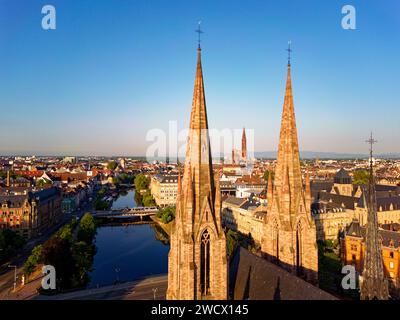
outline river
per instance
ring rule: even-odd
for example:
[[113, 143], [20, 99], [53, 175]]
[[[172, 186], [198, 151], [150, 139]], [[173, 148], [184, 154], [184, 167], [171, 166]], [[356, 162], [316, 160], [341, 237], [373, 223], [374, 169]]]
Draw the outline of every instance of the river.
[[[97, 248], [97, 252], [94, 258], [93, 270], [90, 274], [91, 281], [87, 287], [94, 287], [112, 284], [116, 281], [130, 281], [150, 275], [167, 273], [167, 267], [169, 246], [165, 240], [165, 235], [157, 225], [153, 224], [130, 224], [128, 225], [104, 226], [98, 226], [95, 242]], [[137, 206], [134, 199], [135, 191], [130, 189], [127, 194], [121, 195], [114, 202], [112, 208], [117, 209], [127, 207], [133, 207]]]

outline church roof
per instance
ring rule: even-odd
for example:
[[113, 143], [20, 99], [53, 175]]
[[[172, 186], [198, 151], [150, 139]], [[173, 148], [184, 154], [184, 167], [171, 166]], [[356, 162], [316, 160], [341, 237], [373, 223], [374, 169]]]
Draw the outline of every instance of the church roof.
[[297, 277], [276, 265], [264, 259], [253, 254], [239, 246], [232, 260], [230, 268], [230, 293], [234, 300], [328, 300], [336, 300], [337, 298], [328, 293]]

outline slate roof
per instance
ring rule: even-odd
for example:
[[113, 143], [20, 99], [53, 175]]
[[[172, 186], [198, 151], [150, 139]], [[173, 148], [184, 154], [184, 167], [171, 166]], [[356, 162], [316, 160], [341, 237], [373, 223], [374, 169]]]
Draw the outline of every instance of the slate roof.
[[229, 204], [234, 205], [240, 207], [246, 200], [247, 202], [247, 200], [243, 198], [239, 198], [231, 196], [229, 196], [223, 201]]
[[251, 253], [243, 248], [239, 247], [236, 252], [232, 260], [230, 268], [230, 293], [235, 300], [336, 300], [337, 298], [313, 285], [295, 276], [278, 266], [266, 260]]
[[350, 196], [340, 195], [332, 193], [324, 192], [319, 192], [315, 195], [313, 195], [316, 200], [326, 201], [327, 202], [331, 202], [338, 207], [342, 207], [342, 203], [344, 204], [345, 208], [354, 210], [355, 206], [355, 203], [359, 202], [359, 198]]
[[28, 192], [27, 194], [17, 195], [6, 195], [4, 194], [0, 195], [0, 204], [3, 203], [7, 202], [8, 203], [8, 207], [12, 208], [16, 208], [21, 207], [26, 200], [36, 199], [43, 203], [51, 199], [55, 196], [56, 196], [60, 195], [60, 191], [56, 188], [52, 187], [52, 188], [43, 189], [38, 191], [32, 192]]
[[[378, 213], [379, 215], [379, 211], [389, 211], [391, 206], [392, 206], [392, 210], [400, 210], [400, 196], [396, 195], [386, 196], [382, 197], [382, 194], [377, 192], [376, 195], [376, 200]], [[363, 208], [366, 206], [363, 195], [357, 202], [357, 206]], [[369, 198], [368, 197], [368, 192], [369, 191], [365, 190], [365, 199]]]
[[341, 169], [336, 172], [338, 173], [336, 173], [334, 178], [337, 179], [347, 179], [351, 178], [347, 171], [343, 168], [341, 168]]
[[[382, 241], [382, 245], [388, 247], [392, 246], [396, 248], [400, 247], [400, 232], [395, 231], [385, 230], [381, 228], [380, 227], [378, 231], [380, 237]], [[346, 229], [346, 235], [352, 236], [361, 237], [365, 240], [366, 229], [365, 227], [361, 227], [358, 221], [353, 221]]]
[[168, 174], [169, 175], [163, 174], [156, 174], [154, 177], [161, 183], [177, 183], [178, 181], [178, 175], [174, 175]]

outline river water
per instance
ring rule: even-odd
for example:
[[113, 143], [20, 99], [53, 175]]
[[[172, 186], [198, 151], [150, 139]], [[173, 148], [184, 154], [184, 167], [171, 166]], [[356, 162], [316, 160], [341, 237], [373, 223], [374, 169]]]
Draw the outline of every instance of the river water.
[[[131, 224], [129, 225], [103, 226], [98, 227], [95, 243], [97, 248], [97, 252], [94, 258], [93, 270], [90, 274], [91, 281], [87, 287], [94, 287], [112, 284], [116, 281], [130, 281], [150, 275], [167, 273], [167, 265], [169, 246], [165, 240], [165, 235], [157, 225], [151, 224]], [[134, 198], [135, 192], [131, 190], [124, 195], [120, 195], [118, 199], [114, 201], [112, 208], [117, 209], [127, 207], [135, 207], [136, 205]]]

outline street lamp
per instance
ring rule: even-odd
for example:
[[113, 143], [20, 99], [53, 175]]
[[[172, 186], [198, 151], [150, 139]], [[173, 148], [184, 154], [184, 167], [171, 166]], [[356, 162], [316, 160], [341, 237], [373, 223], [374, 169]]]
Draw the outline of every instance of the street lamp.
[[156, 293], [158, 290], [158, 288], [154, 288], [152, 289], [153, 293], [153, 300], [156, 300]]
[[14, 278], [13, 289], [14, 287], [13, 291], [15, 292], [16, 288], [17, 274], [16, 275], [17, 270], [17, 266], [15, 265], [8, 265], [9, 268], [14, 268]]

